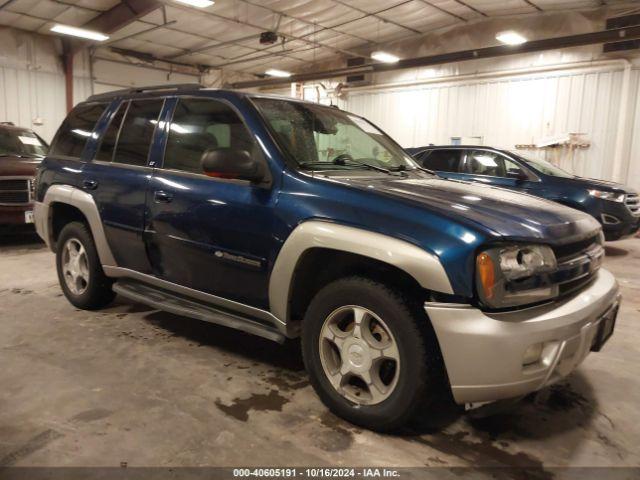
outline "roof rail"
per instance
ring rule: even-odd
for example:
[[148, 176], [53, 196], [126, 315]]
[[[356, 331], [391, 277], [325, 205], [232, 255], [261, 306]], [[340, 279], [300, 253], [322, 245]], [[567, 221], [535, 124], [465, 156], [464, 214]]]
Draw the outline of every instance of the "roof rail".
[[10, 121], [2, 121], [1, 123], [0, 121], [0, 125], [16, 126], [15, 125], [15, 123]]
[[174, 84], [158, 85], [142, 87], [136, 87], [97, 94], [90, 96], [86, 101], [91, 101], [111, 99], [118, 97], [130, 95], [137, 93], [141, 93], [157, 91], [190, 91], [205, 88], [204, 86], [196, 83], [186, 83], [184, 84]]

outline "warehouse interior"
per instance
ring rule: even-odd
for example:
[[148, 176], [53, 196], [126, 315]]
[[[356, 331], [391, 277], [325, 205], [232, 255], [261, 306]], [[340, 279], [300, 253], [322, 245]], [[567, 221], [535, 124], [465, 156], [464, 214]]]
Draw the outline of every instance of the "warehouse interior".
[[[0, 0], [0, 119], [31, 130], [49, 144], [72, 108], [93, 95], [154, 85], [199, 84], [204, 87], [283, 96], [331, 106], [365, 117], [404, 148], [456, 145], [491, 146], [549, 162], [572, 175], [622, 184], [640, 191], [640, 2], [625, 0], [155, 0]], [[356, 467], [422, 468], [406, 475], [454, 475], [456, 467], [498, 467], [483, 474], [516, 479], [516, 468], [530, 468], [543, 478], [566, 478], [577, 473], [563, 467], [591, 467], [590, 473], [606, 479], [611, 467], [629, 467], [622, 474], [637, 475], [640, 468], [640, 425], [638, 376], [640, 301], [640, 246], [636, 235], [605, 244], [604, 267], [613, 273], [624, 297], [612, 340], [565, 379], [517, 403], [497, 408], [495, 414], [465, 413], [463, 406], [443, 405], [401, 434], [381, 434], [357, 427], [332, 414], [315, 395], [305, 373], [299, 343], [289, 340], [284, 346], [237, 331], [164, 312], [119, 297], [104, 311], [83, 311], [68, 304], [60, 291], [53, 254], [33, 231], [0, 231], [0, 439], [0, 478], [3, 467]], [[81, 38], [54, 31], [63, 25], [100, 33], [100, 39]], [[505, 33], [517, 35], [516, 41], [498, 40]]]

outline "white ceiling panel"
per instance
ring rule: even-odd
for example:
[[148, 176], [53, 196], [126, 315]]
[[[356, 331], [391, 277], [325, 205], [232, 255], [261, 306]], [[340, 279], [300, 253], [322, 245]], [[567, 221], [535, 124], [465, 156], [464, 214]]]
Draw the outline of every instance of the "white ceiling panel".
[[[324, 59], [358, 53], [367, 54], [372, 48], [379, 48], [389, 41], [414, 36], [467, 21], [507, 15], [525, 14], [536, 15], [539, 10], [582, 9], [601, 6], [601, 0], [218, 0], [210, 7], [200, 9], [179, 4], [172, 0], [160, 0], [165, 6], [111, 34], [108, 46], [140, 51], [165, 59], [188, 63], [213, 65], [230, 64], [234, 69], [261, 73], [266, 65], [295, 70]], [[81, 27], [101, 13], [117, 5], [119, 0], [15, 0], [0, 9], [0, 24], [45, 33], [54, 21]], [[286, 41], [272, 46], [260, 45], [258, 37], [261, 32], [275, 29]], [[629, 0], [607, 0], [607, 4], [629, 3]], [[223, 43], [220, 47], [202, 49], [216, 43]], [[166, 19], [171, 25], [158, 28]]]
[[415, 0], [388, 11], [380, 13], [379, 16], [395, 22], [415, 29], [421, 31], [431, 30], [450, 25], [457, 22], [457, 19], [419, 0]]
[[467, 3], [478, 10], [490, 16], [511, 15], [533, 13], [537, 12], [536, 8], [522, 0], [501, 0], [499, 3], [494, 0], [474, 0]]
[[362, 14], [352, 8], [342, 5], [336, 3], [332, 0], [268, 0], [264, 1], [256, 0], [247, 0], [279, 12], [284, 12], [288, 15], [313, 23], [328, 27], [360, 18]]
[[[566, 1], [546, 0], [532, 0], [532, 4], [533, 3], [546, 10], [566, 9], [570, 9], [591, 8], [601, 5], [601, 2], [597, 0], [570, 0]], [[608, 1], [612, 4], [617, 3], [615, 1]]]

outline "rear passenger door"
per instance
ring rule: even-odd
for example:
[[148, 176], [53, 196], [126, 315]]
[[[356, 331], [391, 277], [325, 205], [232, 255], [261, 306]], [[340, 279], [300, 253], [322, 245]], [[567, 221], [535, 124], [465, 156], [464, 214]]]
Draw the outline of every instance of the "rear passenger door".
[[84, 173], [83, 187], [92, 195], [100, 213], [108, 243], [119, 267], [150, 274], [151, 269], [147, 256], [143, 239], [146, 199], [152, 169], [149, 165], [149, 154], [163, 105], [163, 99], [142, 99], [121, 102], [111, 115], [92, 162], [87, 164]]
[[418, 162], [425, 168], [435, 171], [440, 176], [444, 178], [460, 178], [459, 169], [461, 162], [461, 156], [462, 150], [458, 149], [435, 149], [433, 150], [427, 150], [418, 155], [417, 158]]
[[267, 262], [277, 240], [272, 236], [276, 191], [268, 186], [252, 184], [246, 181], [207, 176], [203, 171], [201, 163], [202, 155], [209, 149], [227, 149], [246, 150], [268, 166], [257, 143], [237, 112], [223, 100], [201, 97], [188, 97], [178, 99], [171, 123], [165, 124], [167, 136], [163, 165], [154, 171], [147, 201], [149, 215], [146, 239], [154, 274], [163, 279], [176, 284], [259, 308], [266, 308], [268, 287]]

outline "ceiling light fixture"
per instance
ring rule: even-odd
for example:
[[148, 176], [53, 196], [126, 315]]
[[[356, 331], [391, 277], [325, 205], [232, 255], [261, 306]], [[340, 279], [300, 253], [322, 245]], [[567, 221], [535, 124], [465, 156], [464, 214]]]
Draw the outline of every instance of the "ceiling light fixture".
[[503, 43], [507, 45], [519, 45], [523, 44], [527, 42], [526, 38], [520, 34], [514, 31], [505, 31], [497, 34], [496, 39]]
[[291, 76], [291, 73], [289, 72], [284, 71], [275, 69], [269, 69], [265, 71], [265, 74], [270, 76], [286, 78]]
[[174, 0], [177, 2], [181, 3], [200, 8], [204, 8], [212, 6], [216, 2], [209, 0]]
[[106, 35], [99, 32], [94, 31], [66, 25], [56, 24], [50, 30], [57, 33], [98, 41], [102, 42], [110, 38], [110, 37]]
[[371, 54], [371, 58], [377, 61], [384, 63], [395, 63], [399, 61], [399, 57], [396, 56], [392, 54], [382, 51], [376, 51], [372, 53]]

